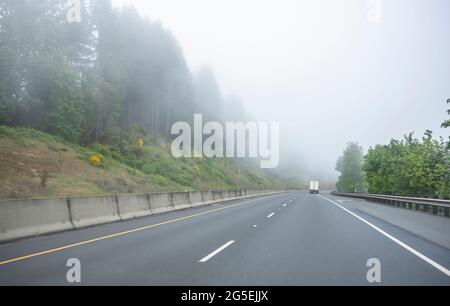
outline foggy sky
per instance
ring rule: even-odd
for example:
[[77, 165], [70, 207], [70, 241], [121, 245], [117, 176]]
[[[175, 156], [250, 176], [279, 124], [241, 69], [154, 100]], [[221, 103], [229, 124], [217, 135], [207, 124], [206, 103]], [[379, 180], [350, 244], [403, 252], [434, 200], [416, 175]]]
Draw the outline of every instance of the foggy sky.
[[133, 3], [141, 14], [162, 22], [179, 40], [189, 65], [194, 72], [206, 63], [215, 71], [223, 94], [235, 94], [242, 98], [248, 113], [256, 120], [280, 121], [283, 153], [281, 163], [300, 164], [307, 176], [323, 178], [336, 176], [334, 169], [336, 160], [348, 141], [356, 141], [366, 149], [378, 143], [384, 143], [414, 131], [416, 136], [421, 137], [426, 129], [434, 130], [436, 136], [447, 136], [450, 132], [440, 128], [440, 124], [447, 118], [445, 102], [450, 96], [450, 0], [381, 0], [381, 23], [369, 23], [366, 18], [366, 0], [138, 0], [114, 0], [114, 4]]

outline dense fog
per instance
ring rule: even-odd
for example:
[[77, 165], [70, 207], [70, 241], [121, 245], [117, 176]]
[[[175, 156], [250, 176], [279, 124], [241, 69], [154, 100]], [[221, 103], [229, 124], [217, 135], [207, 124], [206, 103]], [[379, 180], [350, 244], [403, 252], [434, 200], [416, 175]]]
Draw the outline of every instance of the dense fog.
[[450, 95], [450, 46], [448, 36], [450, 3], [444, 0], [422, 1], [401, 0], [397, 1], [264, 0], [163, 0], [112, 0], [82, 1], [81, 16], [75, 23], [67, 23], [66, 17], [74, 1], [50, 0], [36, 2], [3, 0], [1, 4], [1, 79], [0, 124], [32, 127], [61, 136], [68, 141], [87, 144], [119, 138], [135, 129], [171, 140], [170, 128], [177, 120], [192, 122], [194, 113], [202, 113], [204, 121], [280, 122], [281, 157], [277, 173], [305, 180], [313, 178], [332, 183], [338, 177], [334, 167], [347, 142], [356, 142], [367, 151], [370, 147], [413, 132], [420, 138], [426, 130], [432, 130], [436, 137], [449, 135], [440, 125], [447, 118], [445, 102]]
[[166, 1], [150, 0], [114, 0], [116, 6], [128, 3], [135, 5], [141, 14], [162, 22], [180, 41], [189, 66], [195, 71], [207, 64], [215, 72], [221, 91], [225, 94], [234, 94], [242, 100], [249, 116], [255, 120], [281, 121], [281, 168], [292, 171], [292, 164], [297, 165], [305, 177], [335, 178], [334, 165], [348, 141], [356, 141], [366, 149], [376, 144], [388, 142], [392, 138], [400, 138], [413, 131], [418, 138], [428, 129], [434, 130], [434, 136], [445, 136], [449, 133], [439, 127], [446, 117], [446, 101], [449, 96], [450, 72], [450, 46], [448, 38], [450, 3], [444, 0], [422, 1], [380, 1], [379, 16], [372, 16], [377, 13], [376, 1], [353, 0], [349, 1], [284, 0], [280, 1], [264, 0], [228, 1], [214, 0]]

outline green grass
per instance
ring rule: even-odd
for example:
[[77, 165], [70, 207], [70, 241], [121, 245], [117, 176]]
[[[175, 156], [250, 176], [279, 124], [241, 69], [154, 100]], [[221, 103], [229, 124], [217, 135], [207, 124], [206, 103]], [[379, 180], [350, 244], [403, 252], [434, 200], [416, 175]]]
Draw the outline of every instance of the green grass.
[[33, 129], [21, 127], [16, 127], [0, 126], [0, 135], [19, 141], [29, 142], [31, 140], [35, 140], [43, 142], [49, 144], [66, 143], [62, 138], [55, 136]]
[[[33, 154], [36, 146], [44, 144], [52, 152], [58, 156], [56, 163], [69, 165], [78, 159], [76, 164], [88, 170], [96, 172], [89, 163], [89, 158], [94, 154], [101, 154], [104, 158], [102, 165], [98, 170], [102, 173], [115, 177], [107, 182], [102, 179], [103, 175], [94, 173], [96, 177], [83, 176], [83, 170], [80, 170], [76, 177], [72, 177], [72, 173], [56, 174], [63, 182], [71, 182], [63, 185], [66, 189], [72, 184], [76, 193], [76, 186], [86, 187], [92, 185], [91, 191], [96, 193], [117, 191], [122, 192], [128, 192], [152, 190], [167, 191], [204, 190], [225, 189], [268, 188], [266, 189], [289, 188], [291, 183], [276, 177], [256, 167], [241, 161], [237, 162], [231, 159], [219, 158], [183, 158], [177, 159], [172, 157], [169, 144], [160, 139], [151, 138], [145, 139], [144, 147], [137, 146], [135, 139], [115, 144], [93, 144], [89, 146], [81, 146], [77, 144], [69, 143], [59, 138], [36, 130], [25, 128], [15, 128], [0, 126], [0, 139], [3, 137], [13, 141], [16, 145]], [[52, 195], [59, 195], [58, 190], [54, 190]], [[64, 154], [68, 151], [74, 152], [75, 154]], [[50, 191], [41, 191], [47, 195]], [[66, 160], [70, 155], [73, 160]], [[9, 152], [0, 152], [5, 155]], [[127, 178], [121, 178], [126, 174]]]

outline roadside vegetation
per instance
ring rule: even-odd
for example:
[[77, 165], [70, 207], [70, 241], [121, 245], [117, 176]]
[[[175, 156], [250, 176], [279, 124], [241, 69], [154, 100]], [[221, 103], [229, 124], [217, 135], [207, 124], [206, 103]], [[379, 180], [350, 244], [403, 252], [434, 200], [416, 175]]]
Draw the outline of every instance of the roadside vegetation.
[[336, 164], [336, 170], [340, 172], [341, 174], [338, 181], [336, 185], [337, 189], [341, 192], [366, 192], [367, 190], [364, 173], [362, 169], [363, 165], [363, 148], [356, 143], [348, 143], [346, 148], [343, 153], [343, 154], [338, 160]]
[[230, 159], [181, 158], [177, 160], [171, 156], [169, 144], [162, 138], [149, 139], [141, 135], [130, 141], [119, 145], [95, 144], [84, 146], [68, 142], [60, 137], [32, 129], [0, 126], [0, 198], [50, 197], [57, 196], [96, 195], [114, 193], [133, 193], [167, 191], [261, 188], [262, 189], [295, 187], [296, 182], [290, 182], [263, 171], [256, 167]]
[[[387, 145], [378, 145], [369, 149], [367, 154], [363, 157], [362, 148], [355, 144], [349, 144], [342, 157], [338, 160], [336, 169], [342, 173], [336, 186], [339, 192], [363, 192], [367, 183], [369, 193], [405, 196], [450, 199], [450, 136], [447, 140], [443, 138], [434, 139], [431, 131], [427, 130], [421, 140], [415, 138], [412, 133], [400, 140], [392, 139]], [[442, 124], [442, 128], [448, 128], [450, 121], [448, 120]], [[450, 109], [446, 112], [450, 115]], [[450, 103], [450, 99], [446, 102]]]
[[370, 149], [368, 153], [365, 157], [364, 168], [366, 175], [370, 193], [420, 197], [441, 198], [448, 199], [450, 196], [450, 152], [448, 147], [448, 143], [441, 139], [437, 140], [432, 138], [432, 131], [427, 131], [421, 140], [413, 137], [413, 133], [401, 140], [391, 140], [389, 144], [385, 145], [378, 145]]
[[245, 111], [239, 98], [222, 94], [212, 69], [204, 67], [197, 71], [190, 71], [178, 41], [161, 23], [139, 15], [134, 7], [113, 8], [111, 0], [83, 1], [81, 21], [68, 23], [67, 17], [70, 1], [47, 0], [33, 1], [0, 1], [0, 131], [0, 197], [50, 196], [202, 189], [255, 188], [276, 188], [287, 183], [269, 172], [262, 172], [253, 162], [219, 159], [175, 159], [171, 156], [169, 145], [174, 136], [170, 132], [172, 124], [179, 121], [191, 122], [195, 113], [202, 113], [205, 121], [246, 121]]
[[148, 137], [160, 137], [170, 141], [172, 124], [179, 121], [192, 123], [194, 113], [201, 113], [205, 122], [247, 121], [242, 100], [235, 96], [222, 93], [213, 70], [206, 66], [194, 72], [189, 69], [182, 49], [174, 35], [159, 22], [141, 16], [131, 4], [120, 8], [113, 8], [111, 0], [83, 1], [82, 16], [80, 22], [68, 22], [67, 17], [71, 1], [61, 0], [46, 0], [34, 1], [16, 0], [12, 1], [0, 1], [0, 125], [32, 128], [60, 137], [69, 142], [85, 145], [100, 143], [117, 145], [125, 141], [130, 142], [137, 132]]

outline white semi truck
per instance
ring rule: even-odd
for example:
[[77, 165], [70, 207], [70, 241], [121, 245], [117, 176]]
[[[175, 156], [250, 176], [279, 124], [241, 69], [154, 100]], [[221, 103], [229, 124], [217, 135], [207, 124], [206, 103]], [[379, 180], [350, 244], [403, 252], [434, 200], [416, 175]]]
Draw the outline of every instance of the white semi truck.
[[312, 194], [319, 194], [319, 181], [310, 181], [310, 185], [309, 192]]

